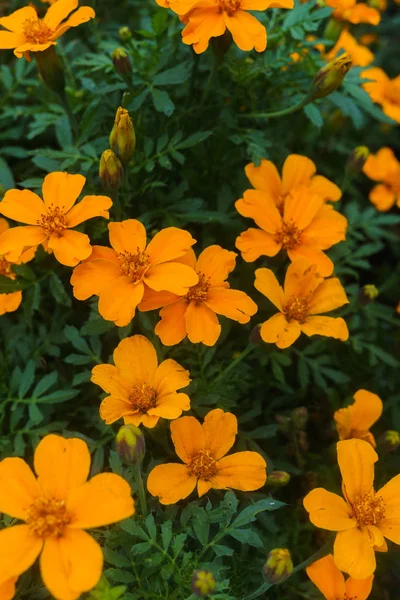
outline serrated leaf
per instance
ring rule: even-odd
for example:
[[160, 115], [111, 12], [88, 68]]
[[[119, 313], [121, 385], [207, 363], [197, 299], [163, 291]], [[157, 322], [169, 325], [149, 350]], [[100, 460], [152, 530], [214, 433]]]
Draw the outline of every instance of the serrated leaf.
[[241, 511], [237, 518], [233, 522], [231, 527], [236, 528], [241, 527], [250, 523], [251, 522], [256, 520], [256, 516], [259, 512], [268, 511], [274, 511], [287, 505], [272, 498], [267, 498], [257, 502]]

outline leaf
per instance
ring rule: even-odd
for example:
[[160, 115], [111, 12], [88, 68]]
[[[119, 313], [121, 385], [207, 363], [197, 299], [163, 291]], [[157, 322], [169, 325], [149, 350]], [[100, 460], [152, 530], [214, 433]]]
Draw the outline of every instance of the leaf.
[[198, 131], [197, 133], [193, 134], [184, 140], [175, 145], [175, 148], [180, 150], [189, 148], [198, 144], [204, 141], [210, 137], [214, 133], [211, 131]]
[[175, 109], [175, 106], [167, 92], [160, 90], [156, 89], [152, 89], [151, 92], [154, 106], [158, 112], [163, 112], [166, 116], [170, 117], [173, 113]]
[[162, 72], [155, 75], [153, 79], [153, 85], [158, 86], [180, 84], [184, 83], [188, 78], [190, 74], [190, 66], [189, 62], [185, 62], [172, 68]]
[[172, 538], [172, 521], [168, 520], [161, 525], [161, 534], [163, 546], [166, 551], [167, 551]]
[[212, 546], [213, 549], [215, 553], [218, 557], [225, 556], [232, 556], [234, 552], [233, 548], [218, 544]]
[[18, 390], [18, 395], [20, 398], [24, 398], [26, 394], [32, 385], [34, 381], [35, 377], [35, 364], [32, 360], [28, 361], [28, 362], [24, 371], [22, 374]]
[[246, 543], [254, 547], [263, 548], [264, 544], [257, 533], [251, 528], [247, 528], [245, 529], [234, 529], [229, 531], [229, 535], [242, 543]]
[[259, 512], [268, 511], [274, 511], [279, 509], [287, 505], [272, 498], [267, 498], [257, 502], [241, 511], [237, 518], [233, 521], [232, 526], [233, 528], [237, 528], [256, 520], [256, 516]]
[[57, 382], [58, 376], [57, 370], [45, 375], [39, 382], [38, 382], [33, 390], [32, 395], [33, 398], [37, 398], [41, 396], [51, 388]]
[[307, 104], [303, 109], [306, 115], [313, 124], [315, 126], [318, 128], [321, 128], [323, 124], [323, 119], [320, 111], [315, 104]]
[[15, 181], [12, 172], [7, 163], [1, 156], [0, 158], [0, 184], [7, 190], [15, 188]]
[[154, 517], [151, 513], [146, 519], [145, 521], [146, 527], [149, 533], [150, 537], [153, 541], [156, 541], [157, 535], [157, 531], [155, 523]]

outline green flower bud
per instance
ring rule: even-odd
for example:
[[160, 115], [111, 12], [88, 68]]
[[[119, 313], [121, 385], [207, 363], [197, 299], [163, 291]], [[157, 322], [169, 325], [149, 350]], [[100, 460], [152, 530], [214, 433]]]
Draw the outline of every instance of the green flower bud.
[[351, 153], [349, 157], [346, 165], [347, 169], [353, 173], [358, 173], [362, 171], [370, 153], [368, 147], [364, 146], [357, 146]]
[[352, 66], [352, 58], [349, 53], [345, 52], [323, 67], [319, 70], [313, 79], [309, 96], [309, 102], [327, 96], [340, 86], [346, 74]]
[[363, 287], [359, 289], [358, 296], [358, 300], [360, 304], [364, 306], [369, 304], [375, 300], [379, 296], [379, 292], [377, 288], [374, 284], [367, 284], [363, 286]]
[[396, 451], [400, 446], [400, 435], [398, 431], [392, 430], [387, 430], [377, 441], [377, 445], [380, 452], [388, 453]]
[[266, 562], [263, 569], [263, 574], [266, 580], [272, 584], [279, 584], [285, 581], [293, 572], [293, 565], [290, 553], [288, 549], [276, 548], [269, 552]]
[[193, 594], [200, 598], [204, 598], [215, 591], [216, 587], [216, 582], [214, 576], [212, 572], [208, 570], [195, 570], [193, 574], [191, 586], [191, 590]]
[[110, 146], [113, 152], [119, 157], [123, 164], [128, 164], [134, 154], [136, 145], [136, 139], [135, 132], [129, 113], [126, 109], [119, 107], [116, 114], [114, 125], [109, 138]]
[[124, 170], [120, 160], [112, 150], [108, 149], [103, 152], [100, 159], [99, 168], [99, 175], [103, 188], [110, 190], [118, 190], [123, 180]]
[[124, 463], [130, 465], [136, 464], [142, 461], [146, 451], [145, 440], [143, 433], [139, 428], [132, 424], [121, 426], [116, 437], [116, 449], [119, 456]]
[[61, 59], [57, 54], [54, 46], [51, 46], [45, 50], [35, 53], [38, 70], [42, 80], [50, 90], [60, 93], [64, 92], [65, 86], [64, 67]]
[[274, 471], [268, 474], [266, 483], [267, 487], [284, 487], [289, 483], [290, 479], [290, 474], [286, 472], [282, 471]]
[[129, 27], [125, 26], [124, 26], [119, 29], [119, 35], [121, 39], [121, 40], [125, 42], [130, 40], [132, 37], [132, 33]]
[[340, 36], [343, 29], [343, 22], [333, 18], [330, 18], [326, 26], [324, 31], [323, 38], [327, 39], [335, 43], [336, 43]]
[[130, 59], [128, 53], [122, 48], [118, 48], [113, 51], [112, 55], [112, 59], [115, 69], [120, 76], [124, 77], [129, 76], [132, 72], [132, 67]]

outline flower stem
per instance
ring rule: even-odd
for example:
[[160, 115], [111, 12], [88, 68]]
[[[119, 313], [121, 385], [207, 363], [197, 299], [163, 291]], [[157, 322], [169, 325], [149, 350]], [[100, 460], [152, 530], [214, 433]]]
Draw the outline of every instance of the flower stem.
[[305, 106], [311, 102], [308, 94], [301, 102], [293, 106], [283, 110], [269, 113], [250, 113], [246, 115], [238, 115], [242, 118], [273, 118], [285, 116], [291, 114], [300, 110]]
[[207, 98], [213, 82], [214, 80], [219, 67], [222, 61], [221, 58], [216, 55], [214, 55], [214, 61], [211, 69], [209, 75], [201, 100], [200, 105], [200, 107], [204, 105]]
[[133, 465], [132, 470], [133, 475], [138, 491], [141, 513], [144, 518], [147, 517], [148, 512], [147, 509], [147, 505], [145, 493], [142, 476], [141, 469], [141, 464], [139, 461], [137, 464]]
[[232, 370], [251, 352], [257, 347], [253, 343], [249, 343], [247, 347], [220, 373], [216, 379], [214, 383], [220, 383], [226, 376]]

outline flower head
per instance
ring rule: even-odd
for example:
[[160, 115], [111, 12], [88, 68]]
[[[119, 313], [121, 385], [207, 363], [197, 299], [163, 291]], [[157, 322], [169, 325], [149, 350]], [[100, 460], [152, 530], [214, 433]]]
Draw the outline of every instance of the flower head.
[[90, 456], [87, 444], [78, 438], [65, 439], [56, 435], [47, 435], [36, 448], [34, 459], [36, 478], [28, 465], [20, 458], [7, 458], [0, 462], [0, 511], [25, 522], [0, 530], [0, 586], [12, 586], [11, 580], [16, 578], [29, 568], [41, 553], [40, 564], [43, 581], [50, 592], [57, 600], [75, 600], [96, 585], [101, 576], [103, 559], [100, 545], [83, 529], [96, 528], [125, 519], [135, 512], [130, 486], [120, 475], [109, 473], [99, 474], [87, 481], [90, 467]]
[[[245, 261], [252, 262], [262, 255], [275, 256], [282, 249], [286, 251], [291, 261], [305, 257], [318, 266], [320, 273], [324, 276], [331, 275], [334, 266], [332, 261], [323, 251], [345, 239], [345, 234], [347, 227], [347, 219], [324, 201], [322, 194], [311, 191], [312, 181], [310, 188], [300, 182], [307, 179], [302, 172], [296, 181], [296, 170], [288, 185], [270, 192], [274, 182], [271, 178], [265, 182], [264, 189], [246, 190], [242, 198], [235, 203], [236, 210], [243, 216], [253, 219], [260, 229], [251, 228], [242, 233], [236, 240], [236, 247], [240, 250]], [[264, 179], [266, 169], [274, 172], [275, 167], [266, 160], [261, 167]], [[326, 190], [324, 179], [317, 176], [315, 185]], [[283, 200], [278, 209], [277, 198], [283, 194]], [[280, 183], [278, 178], [274, 180], [276, 184]], [[287, 160], [285, 165], [292, 163]]]
[[361, 2], [357, 3], [357, 0], [326, 0], [326, 4], [334, 9], [332, 16], [337, 19], [344, 21], [347, 21], [353, 24], [368, 23], [372, 25], [378, 25], [381, 18], [379, 11], [365, 3]]
[[374, 576], [372, 575], [365, 579], [354, 579], [350, 577], [346, 581], [343, 575], [336, 565], [333, 556], [330, 554], [311, 564], [306, 569], [307, 575], [321, 592], [326, 600], [366, 600], [371, 593]]
[[379, 67], [373, 67], [361, 73], [361, 77], [373, 80], [363, 84], [363, 87], [374, 102], [380, 104], [384, 113], [390, 118], [400, 124], [400, 75], [392, 79]]
[[380, 418], [383, 408], [382, 400], [377, 395], [366, 390], [360, 389], [354, 395], [354, 404], [344, 408], [340, 409], [334, 413], [334, 418], [340, 441], [352, 438], [358, 438], [370, 443], [374, 448], [376, 445], [374, 437], [369, 430], [376, 421]]
[[370, 154], [363, 168], [363, 172], [371, 179], [378, 182], [378, 185], [374, 186], [368, 197], [378, 210], [385, 212], [389, 210], [395, 204], [400, 207], [400, 163], [397, 159], [393, 151], [387, 147], [383, 147], [375, 154]]
[[248, 51], [254, 49], [259, 52], [263, 52], [267, 45], [267, 33], [265, 27], [252, 15], [247, 11], [263, 11], [269, 8], [282, 8], [291, 9], [295, 6], [293, 0], [156, 0], [161, 6], [168, 7], [180, 16], [186, 26], [182, 33], [182, 42], [188, 45], [192, 45], [195, 52], [199, 54], [207, 50], [211, 38], [223, 36], [227, 29], [232, 35], [234, 41], [241, 50]]
[[49, 249], [53, 251], [56, 258], [60, 263], [69, 266], [76, 266], [78, 262], [87, 258], [92, 252], [89, 237], [82, 233], [72, 230], [72, 228], [89, 219], [98, 216], [109, 218], [108, 208], [112, 205], [111, 199], [105, 196], [85, 196], [78, 204], [74, 205], [83, 188], [86, 180], [84, 176], [78, 174], [72, 175], [65, 172], [55, 172], [46, 176], [42, 188], [43, 200], [36, 194], [28, 190], [20, 190], [14, 189], [7, 191], [0, 205], [0, 213], [7, 217], [27, 224], [27, 226], [14, 227], [2, 234], [0, 242], [0, 254], [5, 255], [8, 260], [15, 262], [19, 260], [25, 249], [36, 247], [44, 241]]
[[205, 598], [216, 591], [216, 581], [214, 576], [212, 572], [208, 570], [200, 570], [198, 569], [193, 572], [191, 587], [192, 593], [196, 596], [201, 598]]
[[108, 425], [123, 417], [125, 424], [133, 424], [137, 426], [142, 423], [147, 427], [151, 428], [155, 426], [160, 418], [175, 419], [181, 415], [183, 410], [190, 410], [190, 399], [185, 393], [177, 393], [177, 390], [188, 386], [190, 382], [189, 372], [172, 359], [165, 360], [159, 365], [154, 346], [144, 336], [136, 335], [121, 341], [113, 353], [115, 366], [106, 364], [95, 366], [92, 371], [92, 382], [97, 384], [109, 394], [102, 402], [100, 408], [100, 416]]
[[211, 489], [227, 489], [231, 488], [244, 491], [250, 491], [258, 489], [263, 486], [266, 480], [266, 463], [262, 456], [256, 452], [244, 451], [225, 456], [234, 443], [237, 432], [237, 419], [233, 414], [219, 409], [211, 410], [206, 416], [203, 425], [194, 417], [182, 417], [171, 423], [171, 433], [176, 453], [184, 464], [164, 464], [156, 466], [149, 475], [147, 485], [149, 492], [154, 496], [158, 496], [161, 504], [173, 504], [189, 496], [196, 486], [200, 498]]
[[342, 318], [334, 318], [320, 315], [325, 312], [329, 312], [348, 303], [348, 298], [338, 278], [325, 279], [319, 275], [316, 267], [306, 260], [302, 259], [292, 263], [288, 268], [283, 289], [279, 284], [274, 274], [271, 270], [264, 268], [256, 270], [255, 288], [263, 294], [278, 308], [279, 312], [262, 324], [260, 332], [261, 338], [268, 343], [275, 343], [280, 348], [287, 348], [299, 337], [302, 331], [308, 336], [319, 335], [336, 338], [342, 341], [347, 340], [349, 335], [346, 323]]
[[378, 460], [378, 456], [370, 444], [359, 439], [352, 439], [338, 442], [337, 447], [338, 462], [343, 481], [342, 487], [344, 498], [322, 488], [313, 489], [304, 499], [304, 507], [309, 512], [310, 520], [315, 526], [337, 533], [334, 545], [334, 560], [337, 567], [355, 579], [366, 579], [374, 573], [376, 566], [375, 551], [387, 551], [386, 538], [400, 545], [400, 474], [393, 478], [376, 493], [374, 489], [374, 463]]
[[202, 343], [209, 346], [214, 346], [222, 330], [216, 315], [222, 315], [243, 324], [249, 322], [251, 316], [257, 312], [257, 306], [249, 296], [242, 291], [230, 289], [229, 284], [226, 280], [230, 272], [235, 268], [236, 254], [217, 245], [213, 245], [205, 249], [196, 260], [195, 253], [191, 249], [181, 260], [195, 270], [198, 276], [198, 283], [190, 288], [185, 295], [160, 294], [148, 293], [139, 307], [140, 310], [150, 310], [164, 306], [160, 313], [161, 318], [154, 331], [160, 338], [163, 344], [168, 346], [178, 344], [187, 336], [192, 343]]
[[[29, 52], [40, 52], [56, 44], [56, 40], [69, 29], [77, 26], [95, 17], [95, 13], [93, 9], [87, 6], [83, 6], [77, 9], [79, 0], [59, 0], [49, 7], [43, 19], [39, 18], [35, 9], [31, 6], [27, 6], [16, 11], [8, 16], [0, 18], [0, 25], [4, 27], [6, 31], [0, 31], [0, 49], [14, 49], [14, 53], [19, 59], [25, 55], [29, 57]], [[71, 11], [75, 12], [67, 18]]]
[[132, 219], [120, 222], [109, 223], [110, 244], [112, 248], [95, 246], [89, 259], [75, 269], [71, 278], [74, 296], [80, 300], [85, 300], [94, 295], [99, 296], [99, 311], [105, 320], [114, 321], [116, 325], [121, 327], [127, 325], [135, 315], [136, 308], [149, 291], [166, 291], [179, 295], [185, 295], [190, 287], [198, 284], [198, 276], [192, 268], [176, 260], [183, 256], [196, 241], [187, 231], [173, 227], [166, 228], [157, 233], [146, 246], [146, 231], [142, 222]]

